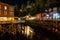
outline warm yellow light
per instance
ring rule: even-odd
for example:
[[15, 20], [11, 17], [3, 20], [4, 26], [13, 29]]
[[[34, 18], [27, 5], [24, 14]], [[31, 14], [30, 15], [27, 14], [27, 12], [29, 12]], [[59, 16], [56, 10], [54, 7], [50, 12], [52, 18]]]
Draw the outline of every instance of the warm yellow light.
[[20, 9], [20, 13], [21, 12], [24, 10]]
[[37, 17], [30, 17], [29, 20], [33, 20]]
[[12, 18], [8, 17], [8, 21], [11, 21], [11, 19]]
[[4, 6], [4, 9], [7, 10], [7, 6]]
[[7, 17], [4, 17], [3, 20], [6, 21], [7, 21]]
[[31, 16], [28, 15], [25, 17], [29, 18]]
[[13, 21], [14, 19], [14, 17], [8, 17], [8, 21]]
[[27, 33], [27, 37], [30, 33], [29, 32], [30, 29], [28, 25], [27, 27], [27, 31], [26, 29]]
[[58, 32], [58, 29], [56, 29], [55, 32]]
[[7, 17], [0, 17], [0, 21], [7, 21]]
[[30, 33], [29, 32], [30, 29], [29, 26], [26, 26], [25, 29], [25, 33], [28, 37]]
[[22, 34], [24, 34], [24, 31], [22, 29]]
[[33, 33], [33, 30], [28, 26], [26, 26], [25, 29], [25, 33], [28, 37], [30, 34], [31, 33]]

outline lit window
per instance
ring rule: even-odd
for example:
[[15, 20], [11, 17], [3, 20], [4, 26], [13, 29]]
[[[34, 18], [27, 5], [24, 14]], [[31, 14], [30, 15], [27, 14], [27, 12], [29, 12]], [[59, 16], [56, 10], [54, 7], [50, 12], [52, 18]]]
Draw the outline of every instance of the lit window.
[[3, 20], [6, 21], [7, 21], [7, 17], [4, 17]]
[[4, 10], [7, 10], [7, 6], [4, 6]]
[[53, 14], [53, 18], [60, 18], [60, 15], [58, 13], [54, 13], [56, 14]]
[[4, 15], [7, 15], [7, 11], [4, 11]]
[[7, 21], [7, 18], [5, 17], [0, 17], [0, 21]]

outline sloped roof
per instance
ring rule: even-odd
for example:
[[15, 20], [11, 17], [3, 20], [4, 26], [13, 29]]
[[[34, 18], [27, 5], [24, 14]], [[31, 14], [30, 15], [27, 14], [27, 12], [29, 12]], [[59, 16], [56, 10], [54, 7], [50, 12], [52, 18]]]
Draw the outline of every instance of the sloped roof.
[[6, 3], [11, 5], [15, 5], [17, 3], [13, 0], [0, 0], [0, 2]]

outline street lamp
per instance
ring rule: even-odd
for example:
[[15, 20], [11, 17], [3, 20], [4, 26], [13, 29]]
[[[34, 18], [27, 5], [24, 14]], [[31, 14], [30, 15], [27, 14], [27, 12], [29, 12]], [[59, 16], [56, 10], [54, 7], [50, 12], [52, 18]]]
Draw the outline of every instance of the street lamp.
[[20, 9], [20, 13], [21, 12], [24, 10]]

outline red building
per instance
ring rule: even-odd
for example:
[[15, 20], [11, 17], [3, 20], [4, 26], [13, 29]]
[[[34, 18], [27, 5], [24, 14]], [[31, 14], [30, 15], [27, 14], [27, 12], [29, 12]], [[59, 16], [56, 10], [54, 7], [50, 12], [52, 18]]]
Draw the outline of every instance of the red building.
[[38, 20], [42, 20], [45, 15], [44, 13], [40, 13], [36, 15], [36, 19]]

